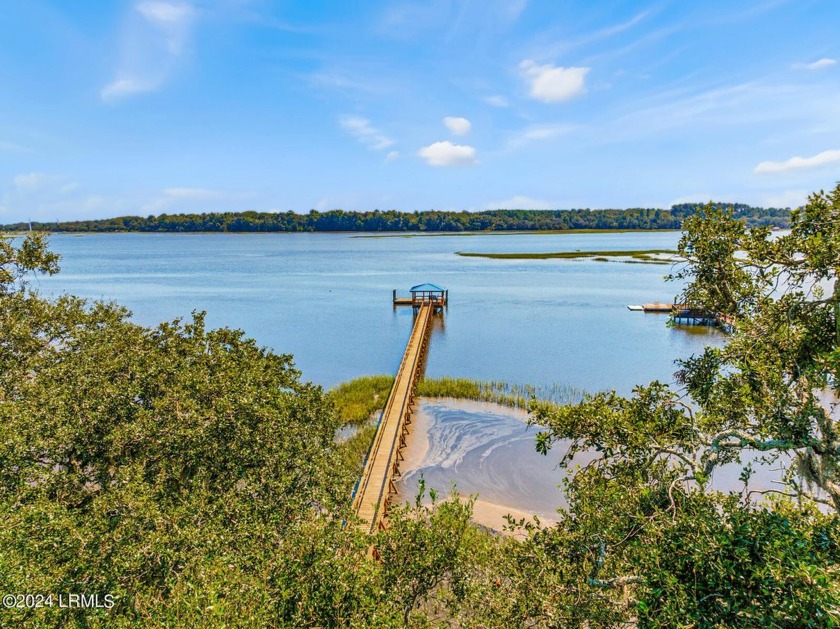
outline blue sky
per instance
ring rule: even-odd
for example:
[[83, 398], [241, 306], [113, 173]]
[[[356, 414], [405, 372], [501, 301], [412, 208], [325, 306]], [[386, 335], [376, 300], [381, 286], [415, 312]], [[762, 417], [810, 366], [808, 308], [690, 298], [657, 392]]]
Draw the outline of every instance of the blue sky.
[[830, 0], [659, 1], [479, 0], [376, 1], [154, 0], [80, 2], [9, 0], [0, 13], [0, 222], [229, 210], [430, 209], [668, 207], [674, 202], [719, 200], [781, 206], [799, 205], [814, 190], [833, 187], [840, 177], [840, 1]]

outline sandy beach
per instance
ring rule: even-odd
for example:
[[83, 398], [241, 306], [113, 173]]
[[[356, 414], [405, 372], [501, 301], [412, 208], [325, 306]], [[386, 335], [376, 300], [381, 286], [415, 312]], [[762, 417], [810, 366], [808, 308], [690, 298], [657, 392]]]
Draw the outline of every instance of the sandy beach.
[[500, 533], [506, 524], [504, 517], [507, 513], [516, 518], [530, 520], [535, 513], [543, 524], [556, 522], [556, 509], [564, 503], [558, 487], [564, 472], [556, 468], [557, 457], [539, 455], [533, 447], [537, 428], [526, 426], [527, 412], [489, 403], [448, 399], [421, 399], [412, 415], [411, 434], [403, 454], [398, 501], [414, 501], [421, 476], [428, 487], [444, 495], [454, 487], [464, 499], [477, 494], [473, 515], [474, 522]]

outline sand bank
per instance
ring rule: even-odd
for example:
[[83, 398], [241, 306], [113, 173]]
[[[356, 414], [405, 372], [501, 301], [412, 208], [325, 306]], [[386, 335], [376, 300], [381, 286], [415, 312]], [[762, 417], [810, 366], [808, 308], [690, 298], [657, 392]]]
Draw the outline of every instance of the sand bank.
[[403, 451], [398, 500], [414, 502], [421, 478], [440, 495], [446, 495], [453, 487], [465, 498], [477, 494], [474, 510], [474, 522], [500, 532], [506, 523], [503, 516], [507, 514], [529, 520], [535, 513], [543, 523], [555, 522], [557, 507], [563, 505], [562, 496], [557, 487], [565, 472], [556, 468], [558, 456], [543, 457], [536, 452], [534, 445], [537, 428], [526, 426], [527, 412], [490, 403], [449, 399], [421, 399], [413, 415], [407, 447]]

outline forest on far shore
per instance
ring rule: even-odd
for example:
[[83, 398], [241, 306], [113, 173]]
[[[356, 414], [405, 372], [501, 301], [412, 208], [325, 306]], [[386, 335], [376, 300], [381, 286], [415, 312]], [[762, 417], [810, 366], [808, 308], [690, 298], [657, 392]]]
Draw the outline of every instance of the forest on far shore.
[[[43, 222], [22, 222], [0, 226], [2, 231], [93, 232], [410, 232], [519, 231], [636, 229], [641, 230], [680, 229], [685, 218], [703, 212], [704, 205], [685, 203], [671, 206], [670, 210], [646, 208], [610, 209], [530, 210], [503, 209], [478, 212], [430, 211], [408, 212], [374, 210], [361, 212], [338, 210], [323, 212], [313, 210], [306, 214], [287, 212], [217, 212], [194, 214], [163, 214], [148, 217], [128, 216], [94, 220]], [[790, 222], [790, 208], [762, 208], [741, 204], [713, 203], [716, 208], [731, 208], [735, 217], [745, 221], [748, 226], [767, 225], [786, 229]]]

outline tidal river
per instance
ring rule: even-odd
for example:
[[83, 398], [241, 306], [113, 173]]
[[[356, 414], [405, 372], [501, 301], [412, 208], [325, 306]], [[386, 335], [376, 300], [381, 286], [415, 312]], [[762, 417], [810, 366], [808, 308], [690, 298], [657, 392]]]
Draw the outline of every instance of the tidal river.
[[147, 326], [204, 309], [209, 325], [240, 328], [263, 345], [293, 356], [304, 378], [328, 387], [359, 375], [396, 372], [411, 325], [411, 310], [391, 308], [392, 289], [403, 291], [421, 282], [433, 282], [449, 288], [450, 306], [432, 339], [426, 375], [433, 377], [446, 375], [540, 385], [560, 384], [587, 390], [614, 388], [626, 394], [636, 383], [672, 379], [674, 358], [685, 357], [718, 339], [718, 333], [705, 329], [669, 329], [664, 317], [628, 311], [626, 305], [655, 301], [671, 302], [680, 285], [662, 281], [670, 266], [584, 259], [502, 260], [456, 256], [455, 251], [526, 252], [674, 249], [678, 238], [676, 231], [590, 234], [445, 236], [369, 238], [345, 234], [140, 234], [54, 235], [50, 245], [62, 255], [60, 275], [41, 278], [34, 284], [47, 294], [65, 291], [85, 297], [118, 301], [133, 311], [135, 320]]
[[[629, 311], [626, 305], [654, 301], [671, 302], [681, 286], [662, 280], [670, 266], [587, 259], [493, 259], [457, 256], [455, 252], [537, 252], [675, 249], [679, 234], [675, 232], [369, 237], [346, 234], [119, 234], [52, 236], [51, 247], [62, 255], [62, 273], [33, 283], [44, 293], [68, 292], [88, 298], [113, 300], [131, 309], [135, 321], [149, 326], [203, 309], [209, 325], [241, 328], [262, 345], [293, 356], [304, 378], [328, 387], [360, 375], [396, 372], [412, 324], [412, 310], [391, 308], [392, 289], [403, 292], [416, 283], [433, 282], [449, 289], [450, 305], [443, 318], [435, 323], [426, 371], [429, 377], [451, 376], [588, 390], [616, 389], [627, 395], [634, 385], [654, 380], [673, 381], [674, 360], [702, 350], [704, 344], [721, 342], [719, 332], [704, 328], [668, 328], [664, 316]], [[495, 504], [549, 517], [561, 502], [556, 486], [562, 476], [554, 466], [559, 456], [541, 457], [532, 450], [535, 430], [526, 428], [521, 414], [496, 407], [431, 401], [421, 405], [416, 426], [429, 429], [422, 439], [413, 439], [403, 492], [412, 494], [421, 470], [430, 485], [446, 491], [453, 481], [463, 493], [478, 491], [487, 510]]]

